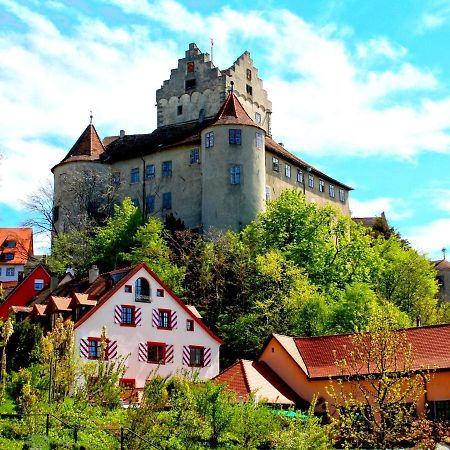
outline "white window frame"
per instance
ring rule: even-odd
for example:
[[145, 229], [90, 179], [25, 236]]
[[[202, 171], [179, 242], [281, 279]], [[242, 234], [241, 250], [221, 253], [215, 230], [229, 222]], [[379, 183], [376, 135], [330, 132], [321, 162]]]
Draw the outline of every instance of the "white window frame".
[[310, 188], [314, 188], [314, 175], [310, 174], [308, 176], [308, 185]]
[[329, 195], [331, 198], [335, 198], [335, 186], [331, 184], [329, 186]]
[[319, 180], [319, 192], [324, 192], [325, 188], [325, 184], [324, 180], [320, 179]]
[[291, 166], [289, 164], [285, 164], [285, 177], [287, 178], [291, 178]]
[[214, 132], [213, 131], [205, 133], [205, 148], [210, 148], [214, 147]]

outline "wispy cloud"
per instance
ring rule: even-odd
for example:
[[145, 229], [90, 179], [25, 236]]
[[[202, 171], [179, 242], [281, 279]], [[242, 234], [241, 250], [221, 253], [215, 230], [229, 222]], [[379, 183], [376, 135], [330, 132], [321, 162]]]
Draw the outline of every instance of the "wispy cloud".
[[436, 259], [441, 257], [440, 251], [444, 247], [450, 250], [450, 218], [443, 218], [431, 222], [425, 225], [411, 228], [404, 233], [404, 237], [413, 245], [413, 247], [427, 254], [431, 257]]
[[354, 198], [350, 198], [350, 207], [353, 217], [369, 217], [380, 216], [383, 211], [386, 215], [387, 220], [399, 220], [409, 218], [413, 215], [413, 211], [409, 204], [403, 200], [398, 198], [382, 197], [375, 198], [365, 201], [361, 201]]
[[429, 31], [432, 31], [441, 27], [449, 23], [450, 19], [450, 3], [446, 0], [430, 0], [424, 3], [425, 9], [419, 18], [417, 26], [417, 31], [419, 34], [423, 34]]

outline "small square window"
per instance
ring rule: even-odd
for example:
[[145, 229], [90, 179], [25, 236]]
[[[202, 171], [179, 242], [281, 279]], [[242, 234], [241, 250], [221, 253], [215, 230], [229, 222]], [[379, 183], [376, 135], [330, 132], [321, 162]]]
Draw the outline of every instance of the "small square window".
[[335, 186], [330, 184], [329, 187], [329, 194], [331, 198], [335, 198]]
[[162, 194], [162, 209], [165, 210], [170, 210], [172, 207], [172, 199], [171, 192], [167, 192]]
[[162, 176], [164, 177], [168, 177], [172, 176], [172, 161], [164, 161], [162, 164]]
[[189, 90], [197, 88], [196, 87], [196, 79], [190, 79], [185, 81], [185, 90]]
[[214, 147], [214, 132], [209, 132], [205, 134], [205, 148], [210, 148]]
[[233, 185], [240, 185], [241, 183], [241, 166], [237, 165], [232, 165], [234, 166], [230, 166], [230, 184]]
[[98, 338], [88, 338], [89, 349], [88, 358], [91, 359], [98, 359], [100, 356], [100, 350], [101, 340]]
[[132, 183], [136, 183], [140, 181], [140, 179], [139, 168], [133, 168], [132, 170], [131, 168], [130, 181]]
[[156, 173], [155, 166], [154, 164], [148, 164], [146, 167], [146, 179], [151, 179], [155, 178]]
[[165, 354], [165, 344], [161, 343], [148, 343], [147, 346], [147, 362], [157, 364], [164, 364]]
[[258, 112], [256, 112], [255, 115], [255, 121], [257, 124], [261, 124], [261, 114]]
[[229, 144], [232, 145], [241, 145], [241, 129], [229, 129]]
[[303, 172], [301, 170], [297, 170], [297, 182], [304, 184], [303, 183]]
[[248, 81], [251, 81], [252, 79], [252, 73], [251, 69], [247, 69], [246, 72], [246, 77]]
[[252, 93], [252, 86], [248, 84], [246, 85], [246, 89], [247, 95], [248, 93], [251, 97]]
[[320, 192], [324, 192], [324, 190], [325, 184], [323, 180], [319, 180], [319, 190]]
[[308, 185], [310, 188], [314, 188], [314, 176], [310, 174], [309, 173], [308, 180]]
[[202, 347], [190, 347], [190, 366], [197, 367], [203, 367], [204, 363], [204, 348]]
[[124, 288], [124, 292], [128, 293], [132, 293], [132, 286], [130, 285], [125, 285]]
[[182, 105], [178, 105], [177, 108], [177, 115], [182, 115], [183, 111], [183, 107]]
[[287, 164], [285, 166], [285, 175], [287, 178], [291, 178], [291, 166]]
[[34, 282], [34, 289], [37, 290], [42, 290], [44, 287], [44, 280], [40, 279], [35, 279]]
[[262, 133], [258, 132], [255, 133], [256, 141], [256, 146], [258, 149], [262, 149], [263, 147], [263, 137]]
[[198, 148], [196, 149], [192, 149], [190, 153], [190, 164], [198, 164], [200, 161], [199, 154], [199, 150]]
[[169, 310], [159, 310], [158, 328], [171, 329], [171, 311]]
[[164, 297], [164, 290], [162, 289], [157, 289], [156, 292], [156, 296], [159, 297]]
[[121, 311], [121, 325], [134, 325], [135, 323], [135, 308], [132, 306], [122, 306]]
[[193, 73], [195, 68], [195, 63], [193, 61], [189, 61], [188, 63], [187, 61], [187, 73]]
[[14, 276], [15, 274], [15, 268], [6, 268], [6, 276]]
[[192, 319], [187, 319], [186, 322], [186, 330], [189, 331], [194, 331], [194, 320]]
[[272, 163], [273, 171], [278, 172], [279, 172], [279, 162], [278, 158], [273, 157], [272, 159]]

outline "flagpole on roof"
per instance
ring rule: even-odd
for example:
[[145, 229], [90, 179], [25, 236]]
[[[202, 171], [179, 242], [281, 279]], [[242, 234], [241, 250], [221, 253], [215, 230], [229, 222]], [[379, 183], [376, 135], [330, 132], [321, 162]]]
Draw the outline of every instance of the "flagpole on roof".
[[213, 56], [214, 42], [213, 38], [210, 38], [211, 48], [211, 61], [213, 64]]

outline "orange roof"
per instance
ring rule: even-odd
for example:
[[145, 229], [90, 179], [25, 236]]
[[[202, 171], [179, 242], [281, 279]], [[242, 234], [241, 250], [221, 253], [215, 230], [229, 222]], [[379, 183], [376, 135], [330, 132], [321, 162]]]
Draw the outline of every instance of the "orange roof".
[[89, 299], [89, 295], [84, 293], [75, 293], [74, 292], [73, 297], [76, 303], [80, 305], [91, 306], [95, 306], [97, 302], [96, 300]]
[[226, 125], [231, 124], [248, 125], [252, 126], [259, 127], [249, 116], [236, 96], [234, 92], [230, 92], [228, 96], [217, 114], [212, 124], [213, 125]]
[[193, 315], [200, 319], [202, 319], [202, 317], [200, 313], [198, 311], [195, 306], [191, 305], [186, 305], [186, 306], [190, 311]]
[[57, 311], [71, 311], [69, 307], [71, 301], [71, 297], [66, 297], [50, 296], [50, 298], [49, 305], [51, 301], [55, 306]]
[[[340, 359], [348, 356], [354, 345], [351, 334], [310, 337], [291, 337], [275, 335], [273, 337], [278, 340], [289, 354], [299, 365], [309, 378], [321, 378], [336, 377], [341, 375], [341, 370], [335, 365], [335, 358]], [[414, 360], [412, 369], [418, 370], [425, 367], [437, 370], [450, 370], [450, 352], [449, 348], [450, 338], [450, 324], [410, 328], [397, 331], [405, 333], [407, 340], [411, 343]], [[285, 345], [290, 341], [294, 343], [296, 347]]]
[[[1, 264], [14, 265], [24, 265], [30, 257], [34, 255], [33, 246], [33, 233], [32, 228], [0, 228], [0, 260]], [[12, 258], [8, 259], [8, 254], [13, 254]]]
[[272, 371], [264, 362], [252, 361], [241, 359], [215, 377], [214, 380], [219, 383], [227, 385], [228, 388], [244, 398], [248, 397], [251, 392], [257, 397], [272, 404], [292, 405], [301, 403], [302, 401], [281, 378]]
[[47, 305], [43, 304], [34, 304], [33, 306], [33, 310], [34, 314], [38, 315], [39, 316], [45, 316], [45, 312]]
[[93, 124], [89, 124], [80, 136], [71, 149], [59, 164], [55, 165], [52, 169], [52, 171], [61, 164], [65, 162], [84, 160], [92, 161], [95, 160], [99, 160], [100, 156], [104, 151], [105, 149]]
[[0, 286], [4, 289], [11, 289], [17, 286], [18, 285], [18, 281], [0, 281]]

